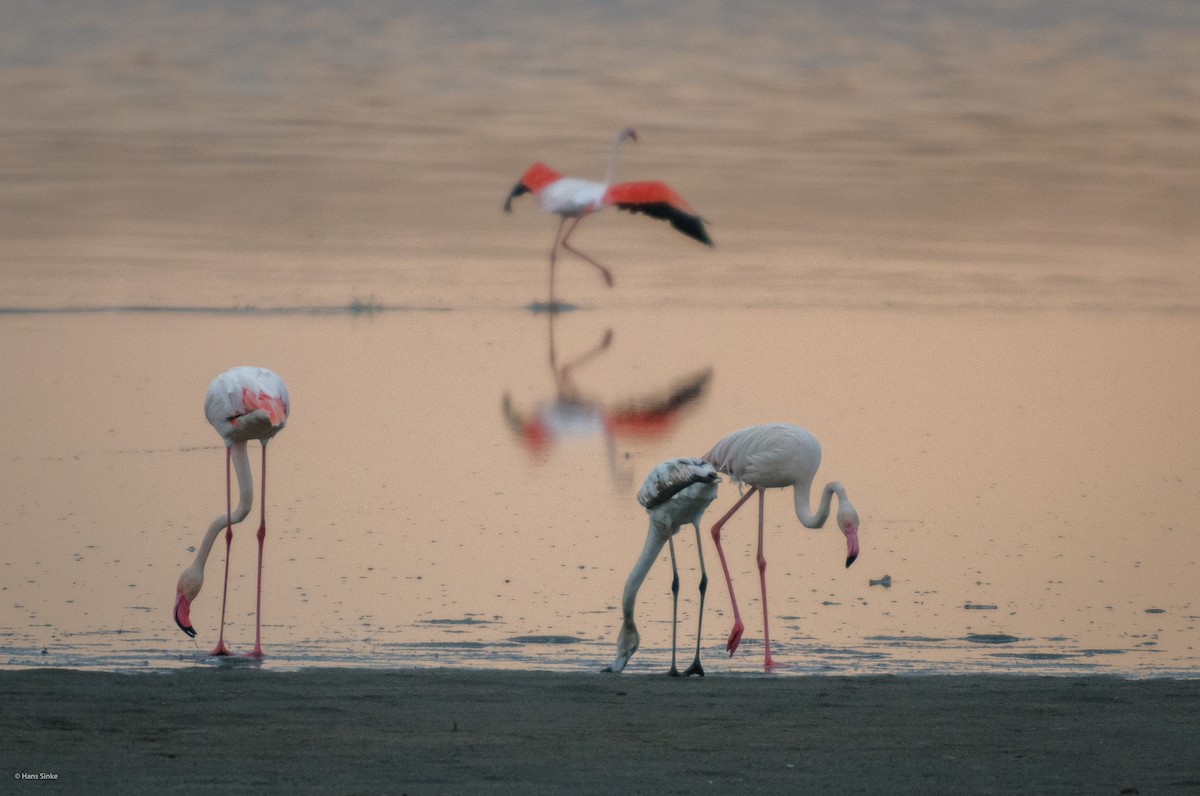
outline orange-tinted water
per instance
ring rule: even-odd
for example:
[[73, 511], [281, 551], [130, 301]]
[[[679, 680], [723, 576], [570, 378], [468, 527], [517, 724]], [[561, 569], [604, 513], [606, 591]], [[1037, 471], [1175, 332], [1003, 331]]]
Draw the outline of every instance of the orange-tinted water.
[[[660, 459], [698, 454], [731, 429], [772, 418], [804, 423], [824, 442], [821, 479], [842, 480], [862, 516], [863, 554], [851, 570], [843, 570], [841, 534], [800, 528], [783, 493], [770, 493], [767, 508], [769, 582], [778, 656], [812, 667], [880, 671], [919, 665], [945, 669], [1029, 666], [963, 640], [973, 633], [1017, 636], [1003, 654], [1062, 655], [1052, 664], [1136, 673], [1195, 667], [1195, 605], [1197, 428], [1188, 411], [1200, 392], [1195, 370], [1177, 366], [1200, 355], [1196, 319], [1061, 313], [928, 313], [737, 310], [714, 312], [609, 308], [557, 316], [559, 355], [590, 348], [612, 328], [612, 344], [574, 374], [578, 391], [602, 410], [653, 401], [691, 373], [712, 369], [707, 387], [656, 436], [579, 437], [533, 450], [504, 414], [528, 414], [557, 395], [547, 356], [548, 317], [517, 309], [295, 318], [138, 314], [5, 317], [3, 356], [23, 374], [8, 387], [3, 532], [10, 541], [3, 594], [8, 665], [57, 664], [170, 665], [199, 651], [170, 622], [175, 578], [223, 501], [223, 455], [199, 408], [209, 375], [231, 362], [260, 361], [286, 377], [293, 400], [292, 419], [271, 447], [265, 612], [267, 651], [277, 663], [599, 665], [612, 653], [623, 581], [644, 539], [646, 517], [632, 496], [643, 475]], [[760, 631], [752, 512], [731, 521], [725, 535], [749, 628], [745, 651], [725, 668], [753, 670]], [[639, 609], [645, 647], [634, 664], [661, 664], [669, 637], [669, 568], [664, 555], [643, 588]], [[235, 535], [228, 638], [244, 648], [252, 636], [254, 529], [248, 524]], [[727, 597], [705, 532], [711, 587], [705, 643], [714, 661], [730, 620]], [[192, 615], [205, 645], [215, 639], [222, 557], [219, 543]], [[684, 637], [693, 632], [694, 540], [682, 534]], [[735, 487], [724, 485], [709, 520], [735, 500]], [[574, 644], [511, 642], [538, 636], [570, 637]], [[891, 588], [867, 585], [889, 574]]]
[[[1086, 18], [1054, 5], [1013, 3], [991, 17], [952, 6], [763, 6], [649, 10], [584, 3], [529, 18], [493, 3], [459, 15], [366, 2], [306, 8], [118, 3], [52, 20], [38, 3], [6, 4], [0, 29], [0, 165], [11, 178], [0, 185], [0, 360], [6, 402], [0, 420], [0, 666], [162, 667], [190, 664], [215, 641], [223, 551], [218, 544], [193, 612], [200, 643], [187, 641], [169, 618], [176, 577], [224, 501], [221, 444], [200, 411], [207, 381], [229, 365], [258, 363], [282, 374], [293, 397], [292, 421], [271, 446], [263, 633], [268, 665], [600, 667], [613, 656], [622, 585], [645, 536], [646, 516], [632, 497], [646, 471], [667, 457], [700, 454], [730, 430], [773, 419], [806, 425], [825, 446], [819, 481], [840, 479], [861, 515], [862, 557], [847, 571], [839, 533], [801, 529], [782, 492], [767, 496], [767, 551], [774, 653], [803, 671], [1104, 671], [1136, 676], [1197, 673], [1200, 437], [1200, 279], [1196, 275], [1199, 158], [1194, 6], [1165, 4], [1132, 16], [1103, 4]], [[709, 250], [646, 218], [614, 213], [586, 220], [573, 242], [611, 266], [618, 284], [607, 290], [589, 267], [563, 260], [559, 296], [583, 308], [553, 317], [526, 308], [545, 297], [546, 257], [555, 224], [524, 198], [509, 217], [499, 209], [515, 178], [535, 158], [579, 176], [601, 177], [613, 133], [632, 122], [642, 135], [623, 151], [622, 177], [666, 179], [707, 217], [717, 248]], [[748, 633], [737, 658], [722, 657], [730, 606], [705, 526], [710, 585], [703, 646], [709, 671], [758, 671], [762, 640], [751, 510], [725, 532]], [[666, 553], [641, 590], [642, 646], [629, 671], [663, 670], [671, 633]], [[227, 641], [241, 651], [253, 638], [253, 527], [235, 534]], [[690, 647], [695, 620], [695, 539], [681, 533], [681, 646]], [[534, 421], [553, 412], [579, 434], [559, 441]], [[687, 399], [651, 424], [644, 412], [674, 393]], [[709, 523], [736, 499], [724, 484]]]

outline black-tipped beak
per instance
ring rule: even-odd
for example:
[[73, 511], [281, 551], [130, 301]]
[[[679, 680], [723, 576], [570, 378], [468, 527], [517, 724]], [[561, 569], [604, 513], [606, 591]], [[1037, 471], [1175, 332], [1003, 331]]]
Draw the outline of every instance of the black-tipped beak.
[[512, 201], [528, 191], [528, 189], [524, 184], [519, 182], [513, 188], [507, 198], [504, 205], [504, 211], [507, 213], [511, 213]]
[[857, 555], [847, 556], [845, 567], [848, 568], [853, 564], [857, 557]]
[[178, 627], [187, 635], [192, 638], [196, 637], [196, 632], [190, 622], [190, 603], [182, 592], [178, 592], [174, 608], [173, 615], [174, 620]]

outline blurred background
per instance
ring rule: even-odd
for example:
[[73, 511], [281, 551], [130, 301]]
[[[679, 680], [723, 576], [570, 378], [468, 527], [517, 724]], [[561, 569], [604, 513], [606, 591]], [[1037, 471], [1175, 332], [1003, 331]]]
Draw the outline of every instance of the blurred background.
[[[291, 389], [293, 420], [273, 444], [263, 623], [269, 665], [496, 665], [600, 668], [614, 652], [621, 588], [645, 536], [646, 518], [633, 496], [648, 469], [668, 457], [702, 454], [729, 431], [775, 419], [807, 426], [825, 446], [818, 482], [841, 480], [862, 517], [862, 557], [845, 571], [840, 533], [800, 529], [782, 492], [767, 496], [767, 528], [775, 654], [807, 671], [1108, 671], [1136, 675], [1196, 672], [1200, 357], [1200, 7], [1193, 0], [706, 2], [234, 2], [230, 0], [6, 0], [0, 4], [0, 472], [0, 665], [191, 666], [215, 638], [223, 550], [208, 561], [208, 584], [192, 611], [200, 645], [179, 634], [169, 616], [175, 581], [225, 500], [220, 442], [201, 416], [204, 387], [225, 367], [254, 363], [277, 370]], [[523, 196], [507, 216], [501, 205], [523, 170], [539, 159], [564, 174], [601, 180], [615, 132], [631, 124], [640, 137], [622, 148], [621, 178], [665, 180], [709, 222], [711, 250], [653, 220], [609, 211], [587, 219], [571, 241], [613, 270], [612, 290], [586, 265], [564, 256], [556, 289], [578, 312], [539, 314], [556, 222]], [[751, 512], [728, 525], [725, 536], [748, 630], [738, 658], [722, 657], [731, 615], [709, 541], [708, 670], [755, 672], [762, 653]], [[669, 641], [669, 566], [658, 563], [638, 604], [643, 647], [629, 671], [664, 669]], [[228, 642], [244, 649], [253, 626], [253, 529], [238, 530], [233, 548]], [[690, 530], [680, 536], [682, 640], [694, 629], [698, 565]], [[707, 519], [714, 520], [737, 498], [727, 483]]]
[[1200, 164], [1200, 10], [1189, 0], [1059, 2], [915, 0], [828, 2], [452, 2], [429, 4], [363, 0], [292, 2], [8, 0], [0, 10], [0, 237], [0, 286], [7, 306], [145, 303], [283, 304], [364, 301], [462, 306], [536, 297], [554, 225], [524, 202], [512, 218], [499, 212], [503, 197], [529, 163], [541, 159], [563, 173], [600, 180], [614, 132], [633, 124], [643, 138], [623, 152], [625, 179], [665, 179], [708, 219], [721, 256], [715, 258], [664, 229], [604, 215], [588, 222], [579, 237], [602, 262], [627, 247], [659, 262], [619, 274], [627, 300], [647, 296], [709, 301], [779, 301], [781, 289], [818, 305], [963, 305], [1196, 308]]

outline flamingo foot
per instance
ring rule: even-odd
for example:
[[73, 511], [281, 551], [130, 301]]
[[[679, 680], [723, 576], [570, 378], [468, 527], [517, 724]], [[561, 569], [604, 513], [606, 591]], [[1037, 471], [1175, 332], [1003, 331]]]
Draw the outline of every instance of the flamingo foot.
[[698, 657], [697, 657], [689, 667], [683, 673], [684, 676], [690, 676], [694, 674], [701, 677], [705, 676], [705, 673]]
[[231, 656], [232, 654], [223, 641], [219, 641], [217, 646], [207, 654], [211, 657], [216, 657]]
[[729, 656], [733, 655], [738, 647], [745, 627], [741, 621], [737, 621], [732, 629], [727, 642], [726, 648]]
[[255, 647], [255, 649], [250, 652], [245, 654], [244, 657], [253, 659], [261, 661], [265, 656], [263, 651], [262, 651], [261, 647]]
[[775, 669], [781, 669], [794, 668], [795, 664], [775, 660], [769, 657], [763, 661], [764, 670], [771, 671]]
[[672, 677], [676, 677], [676, 678], [681, 676], [681, 674], [677, 668], [673, 664], [668, 672], [668, 676]]

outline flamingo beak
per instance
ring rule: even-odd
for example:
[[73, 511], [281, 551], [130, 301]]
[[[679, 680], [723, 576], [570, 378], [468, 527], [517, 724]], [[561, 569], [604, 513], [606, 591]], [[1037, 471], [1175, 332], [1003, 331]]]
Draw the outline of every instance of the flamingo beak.
[[187, 635], [194, 638], [197, 634], [190, 621], [190, 603], [182, 592], [178, 590], [173, 613], [175, 622], [180, 629]]
[[848, 529], [845, 533], [847, 544], [847, 552], [846, 567], [849, 568], [855, 561], [859, 554], [859, 545], [857, 531]]
[[505, 213], [512, 213], [512, 203], [514, 199], [529, 191], [522, 183], [518, 182], [513, 188], [507, 198], [503, 207]]

